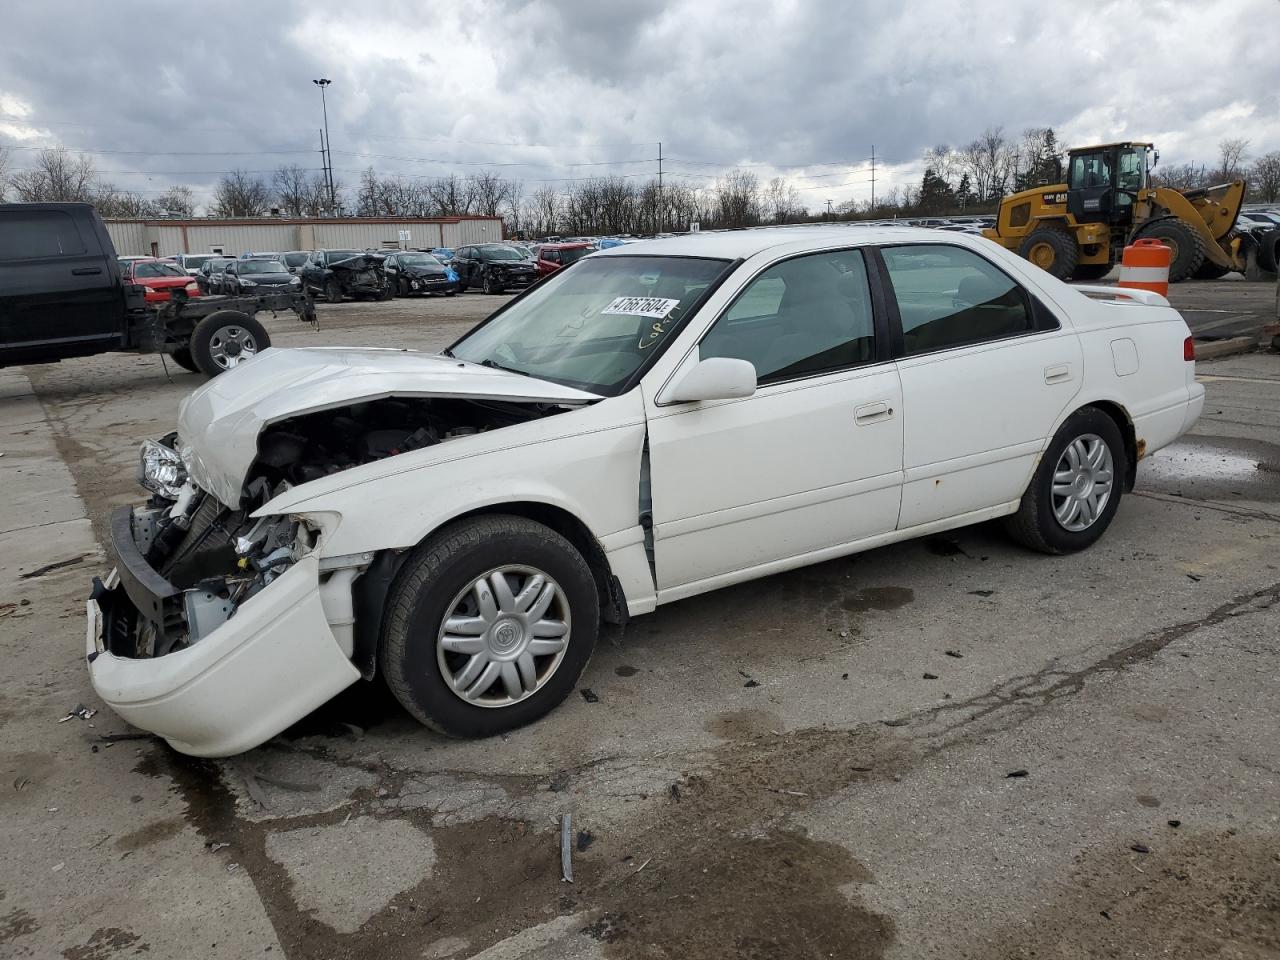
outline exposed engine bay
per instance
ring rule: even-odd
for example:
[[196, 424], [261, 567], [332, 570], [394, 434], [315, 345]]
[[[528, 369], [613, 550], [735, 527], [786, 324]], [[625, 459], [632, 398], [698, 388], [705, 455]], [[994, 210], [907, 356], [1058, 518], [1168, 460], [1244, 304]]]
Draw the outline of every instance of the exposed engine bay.
[[[123, 589], [98, 585], [96, 596], [106, 613], [105, 646], [115, 655], [136, 658], [159, 657], [192, 646], [234, 615], [239, 606], [269, 585], [315, 547], [320, 532], [296, 517], [273, 515], [254, 519], [251, 514], [290, 488], [351, 468], [453, 440], [564, 411], [562, 404], [447, 398], [389, 398], [356, 403], [286, 419], [269, 425], [258, 438], [258, 455], [248, 474], [237, 508], [228, 507], [188, 478], [178, 434], [142, 444], [138, 479], [154, 496], [141, 508], [120, 507], [112, 517], [112, 543], [118, 555], [120, 578], [147, 602], [129, 603]], [[350, 656], [353, 583], [374, 558], [370, 556], [321, 562], [321, 592], [334, 634]]]
[[250, 471], [249, 482], [264, 478], [273, 485], [282, 482], [295, 486], [340, 471], [451, 440], [561, 412], [567, 408], [557, 404], [481, 400], [404, 398], [392, 397], [311, 413], [271, 424], [259, 438], [258, 457]]

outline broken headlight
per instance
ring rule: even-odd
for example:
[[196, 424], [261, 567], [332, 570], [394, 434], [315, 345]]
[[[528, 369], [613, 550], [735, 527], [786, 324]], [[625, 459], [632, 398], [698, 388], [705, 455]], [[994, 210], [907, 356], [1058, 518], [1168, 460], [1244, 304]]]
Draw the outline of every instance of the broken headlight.
[[187, 480], [187, 471], [179, 454], [171, 448], [153, 440], [147, 440], [141, 445], [138, 472], [139, 483], [145, 488], [167, 499], [176, 500]]

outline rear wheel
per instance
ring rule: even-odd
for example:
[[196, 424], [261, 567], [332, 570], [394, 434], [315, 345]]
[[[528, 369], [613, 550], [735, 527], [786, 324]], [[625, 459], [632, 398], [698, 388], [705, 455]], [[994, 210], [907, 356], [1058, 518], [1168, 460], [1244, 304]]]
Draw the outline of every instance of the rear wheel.
[[1259, 237], [1259, 243], [1257, 259], [1258, 265], [1264, 270], [1276, 272], [1280, 266], [1280, 230], [1273, 230]]
[[200, 321], [193, 332], [190, 344], [191, 357], [199, 371], [211, 377], [234, 367], [270, 346], [270, 337], [261, 323], [247, 314], [233, 310], [223, 310], [212, 314]]
[[1076, 271], [1079, 257], [1079, 250], [1074, 237], [1069, 231], [1060, 226], [1046, 224], [1033, 230], [1022, 243], [1019, 248], [1019, 254], [1026, 259], [1058, 279], [1065, 280]]
[[1084, 549], [1101, 537], [1112, 520], [1118, 507], [1127, 466], [1123, 437], [1114, 420], [1096, 407], [1086, 407], [1071, 415], [1057, 433], [1046, 450], [1022, 499], [1018, 512], [1006, 520], [1006, 528], [1013, 538], [1026, 546], [1045, 553], [1062, 554]]
[[392, 588], [379, 657], [388, 684], [400, 703], [423, 724], [455, 737], [487, 737], [534, 721], [562, 702], [575, 686], [593, 651], [599, 626], [599, 599], [592, 573], [580, 554], [562, 536], [537, 522], [514, 516], [484, 516], [462, 521], [427, 541], [404, 567]]
[[1198, 231], [1181, 219], [1169, 218], [1154, 223], [1139, 230], [1135, 238], [1150, 238], [1159, 240], [1171, 249], [1171, 258], [1169, 274], [1169, 282], [1179, 282], [1192, 277], [1205, 260], [1203, 241]]
[[191, 348], [189, 346], [175, 349], [171, 355], [175, 362], [183, 368], [191, 372], [201, 372], [192, 355]]
[[1073, 273], [1071, 279], [1078, 281], [1083, 281], [1087, 282], [1101, 279], [1111, 272], [1113, 266], [1109, 264], [1079, 264]]

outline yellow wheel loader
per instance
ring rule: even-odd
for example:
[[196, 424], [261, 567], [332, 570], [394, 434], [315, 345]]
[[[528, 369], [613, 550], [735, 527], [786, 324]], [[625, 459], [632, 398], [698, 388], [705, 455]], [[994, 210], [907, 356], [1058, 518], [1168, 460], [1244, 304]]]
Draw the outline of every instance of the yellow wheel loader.
[[1249, 239], [1233, 231], [1245, 194], [1243, 180], [1185, 192], [1148, 185], [1152, 143], [1122, 142], [1069, 150], [1066, 183], [1036, 187], [1002, 199], [995, 228], [984, 229], [983, 234], [1061, 279], [1097, 280], [1121, 260], [1123, 248], [1134, 239], [1148, 237], [1160, 240], [1171, 248], [1170, 282], [1194, 277], [1218, 278], [1232, 271], [1245, 271]]

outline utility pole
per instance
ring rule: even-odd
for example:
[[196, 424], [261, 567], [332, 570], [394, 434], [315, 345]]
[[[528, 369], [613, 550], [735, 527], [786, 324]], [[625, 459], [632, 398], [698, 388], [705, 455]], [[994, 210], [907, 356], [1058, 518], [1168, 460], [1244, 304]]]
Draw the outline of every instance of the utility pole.
[[326, 144], [325, 139], [324, 130], [320, 128], [319, 132], [320, 148], [319, 152], [322, 160], [322, 178], [325, 185], [325, 191], [327, 192], [329, 181], [329, 173]]
[[871, 148], [871, 157], [870, 161], [871, 165], [871, 210], [874, 211], [875, 205], [876, 161], [874, 143]]
[[322, 96], [322, 108], [324, 120], [324, 146], [327, 156], [326, 176], [329, 198], [330, 215], [332, 216], [336, 204], [331, 147], [327, 117], [327, 105], [325, 95], [325, 88], [333, 81], [322, 78], [313, 81], [320, 89]]
[[657, 226], [655, 233], [659, 233], [663, 231], [664, 216], [665, 211], [663, 201], [663, 161], [662, 142], [658, 141], [658, 171], [657, 200], [658, 210], [656, 211], [655, 222]]
[[827, 209], [826, 211], [827, 219], [831, 221], [833, 212], [832, 207], [833, 200], [827, 199], [826, 202]]

